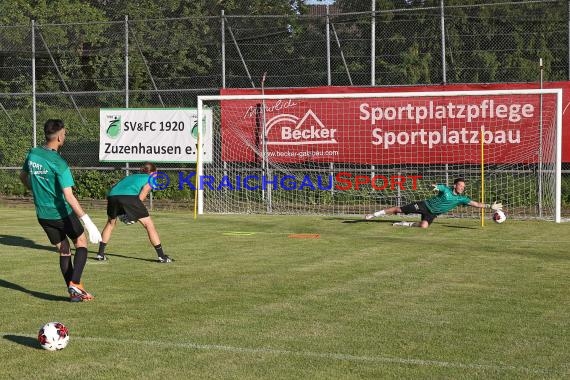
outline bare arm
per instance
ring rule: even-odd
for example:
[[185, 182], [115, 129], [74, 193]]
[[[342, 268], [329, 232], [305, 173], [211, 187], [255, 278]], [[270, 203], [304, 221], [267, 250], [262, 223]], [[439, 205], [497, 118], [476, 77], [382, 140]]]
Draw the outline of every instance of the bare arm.
[[502, 210], [503, 206], [501, 202], [496, 201], [492, 204], [482, 203], [471, 200], [468, 204], [468, 205], [479, 208], [486, 208], [491, 209], [495, 211]]
[[71, 187], [67, 187], [63, 189], [64, 196], [66, 200], [67, 201], [78, 218], [81, 218], [85, 213], [74, 194]]
[[472, 200], [467, 204], [470, 206], [478, 208], [489, 208], [490, 206], [490, 205], [482, 203]]
[[23, 170], [20, 173], [19, 177], [21, 181], [26, 188], [26, 189], [31, 190], [31, 186], [29, 182], [29, 178], [28, 173]]
[[144, 202], [144, 201], [147, 197], [151, 189], [151, 186], [147, 183], [142, 189], [139, 194], [139, 199]]

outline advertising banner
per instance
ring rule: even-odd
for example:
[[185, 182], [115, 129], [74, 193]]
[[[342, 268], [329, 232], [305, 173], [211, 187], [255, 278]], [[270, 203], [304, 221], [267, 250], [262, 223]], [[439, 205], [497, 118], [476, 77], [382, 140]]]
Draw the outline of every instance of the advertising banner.
[[[128, 109], [100, 109], [100, 130], [99, 161], [104, 162], [141, 162], [145, 161], [169, 163], [196, 163], [198, 151], [197, 109]], [[212, 162], [212, 110], [204, 110], [204, 116], [201, 146], [201, 152], [204, 162]]]
[[[378, 165], [394, 163], [396, 156], [401, 163], [426, 164], [451, 163], [479, 163], [481, 158], [481, 139], [487, 152], [486, 163], [536, 163], [539, 159], [539, 152], [547, 142], [554, 141], [556, 106], [554, 95], [521, 94], [515, 95], [502, 95], [403, 97], [373, 97], [332, 99], [328, 98], [308, 99], [285, 98], [274, 100], [225, 100], [221, 102], [222, 128], [222, 159], [226, 161], [252, 162], [259, 159], [259, 152], [265, 149], [268, 158], [274, 162], [293, 163], [312, 162], [337, 162]], [[288, 94], [394, 92], [405, 92], [528, 89], [529, 85], [496, 84], [492, 85], [465, 85], [424, 87], [378, 88], [330, 87], [264, 91], [266, 94]], [[260, 94], [254, 89], [225, 89], [221, 95]], [[570, 160], [570, 140], [564, 144], [563, 160]], [[568, 88], [568, 82], [550, 84], [550, 88]]]

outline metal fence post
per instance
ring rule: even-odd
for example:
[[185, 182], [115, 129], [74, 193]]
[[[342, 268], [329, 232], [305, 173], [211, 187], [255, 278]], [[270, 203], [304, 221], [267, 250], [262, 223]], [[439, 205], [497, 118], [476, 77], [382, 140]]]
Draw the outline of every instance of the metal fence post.
[[331, 76], [331, 61], [330, 40], [330, 24], [329, 9], [329, 5], [326, 5], [326, 40], [327, 62], [327, 86], [331, 86], [332, 81]]
[[222, 88], [226, 88], [226, 77], [225, 79], [226, 72], [225, 41], [225, 13], [223, 9], [221, 11], [221, 45], [222, 67]]
[[[446, 72], [446, 59], [445, 55], [446, 50], [445, 41], [445, 23], [444, 4], [444, 0], [440, 0], [440, 14], [441, 36], [441, 40], [442, 70], [442, 83], [447, 85]], [[445, 162], [445, 170], [446, 184], [449, 184], [449, 164]]]
[[371, 48], [370, 46], [371, 52], [371, 86], [375, 86], [375, 53], [376, 31], [376, 21], [375, 14], [376, 10], [375, 3], [376, 0], [371, 0], [372, 4], [371, 21]]
[[445, 30], [445, 25], [444, 4], [444, 0], [441, 0], [440, 4], [441, 24], [441, 33], [442, 55], [442, 78], [443, 84], [447, 84], [446, 75], [446, 59]]
[[33, 127], [32, 129], [33, 133], [33, 137], [32, 139], [33, 143], [33, 147], [37, 147], [36, 127], [37, 121], [36, 98], [37, 94], [36, 93], [36, 63], [35, 56], [36, 58], [35, 39], [35, 20], [31, 20], [31, 37], [32, 59], [32, 94], [32, 121]]
[[[128, 108], [129, 106], [129, 36], [128, 19], [128, 15], [125, 15], [125, 107]], [[129, 164], [130, 163], [126, 162], [125, 168], [125, 174], [129, 176]]]

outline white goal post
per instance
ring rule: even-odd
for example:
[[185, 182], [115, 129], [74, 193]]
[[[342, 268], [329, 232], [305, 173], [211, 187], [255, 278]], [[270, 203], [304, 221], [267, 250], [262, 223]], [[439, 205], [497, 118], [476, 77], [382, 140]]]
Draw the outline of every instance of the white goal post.
[[[562, 101], [562, 89], [515, 89], [511, 90], [330, 93], [275, 93], [236, 95], [198, 96], [198, 139], [206, 131], [213, 136], [212, 162], [196, 162], [197, 213], [259, 213], [335, 215], [362, 214], [392, 205], [400, 205], [429, 197], [432, 183], [451, 184], [458, 176], [467, 180], [466, 194], [475, 200], [487, 203], [500, 200], [511, 218], [561, 221]], [[446, 216], [478, 217], [482, 214], [473, 208], [459, 207]], [[202, 116], [206, 108], [213, 113], [212, 130], [207, 130]]]

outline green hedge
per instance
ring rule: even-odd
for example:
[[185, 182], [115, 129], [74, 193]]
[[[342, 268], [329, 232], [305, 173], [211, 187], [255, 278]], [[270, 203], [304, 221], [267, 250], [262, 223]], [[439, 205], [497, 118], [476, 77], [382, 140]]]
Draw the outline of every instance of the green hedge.
[[[74, 192], [79, 199], [105, 199], [107, 191], [117, 182], [124, 177], [125, 173], [123, 170], [106, 171], [94, 170], [76, 170], [73, 171], [75, 183]], [[16, 170], [0, 171], [0, 196], [31, 196], [30, 192], [23, 186], [19, 179], [19, 171]], [[194, 200], [194, 192], [187, 187], [180, 191], [174, 182], [167, 189], [159, 191], [154, 191], [153, 195], [154, 199], [162, 199], [175, 201]], [[168, 173], [173, 179], [176, 173]]]

